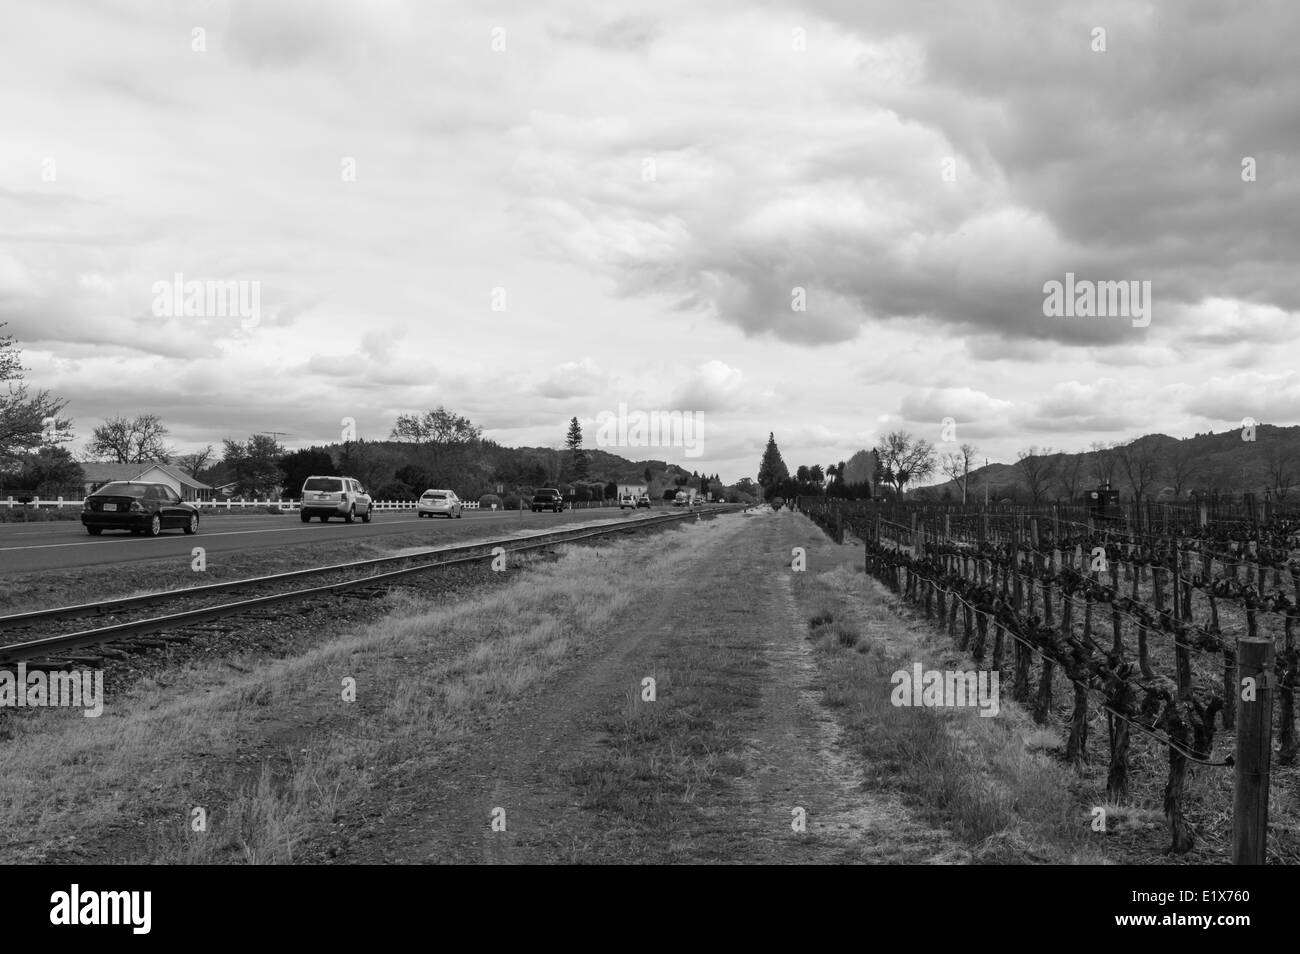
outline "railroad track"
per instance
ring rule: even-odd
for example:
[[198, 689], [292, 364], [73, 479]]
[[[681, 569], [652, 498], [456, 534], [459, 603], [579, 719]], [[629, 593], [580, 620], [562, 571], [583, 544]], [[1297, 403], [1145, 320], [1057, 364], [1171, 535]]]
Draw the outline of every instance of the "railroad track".
[[[146, 636], [252, 613], [264, 607], [362, 590], [381, 589], [413, 575], [492, 558], [495, 547], [517, 553], [660, 526], [692, 518], [726, 512], [724, 508], [714, 507], [597, 525], [435, 548], [411, 554], [378, 558], [96, 602], [0, 616], [0, 634], [60, 620], [111, 615], [204, 598], [233, 591], [307, 583], [286, 590], [62, 634], [0, 644], [0, 666], [25, 662], [28, 668], [64, 668], [91, 660], [70, 654], [95, 646], [98, 654], [125, 655], [102, 647], [115, 642], [132, 641], [146, 648], [166, 644], [166, 640], [140, 640]], [[179, 633], [169, 638], [181, 642], [192, 637]], [[340, 575], [345, 578], [321, 583], [322, 578]]]

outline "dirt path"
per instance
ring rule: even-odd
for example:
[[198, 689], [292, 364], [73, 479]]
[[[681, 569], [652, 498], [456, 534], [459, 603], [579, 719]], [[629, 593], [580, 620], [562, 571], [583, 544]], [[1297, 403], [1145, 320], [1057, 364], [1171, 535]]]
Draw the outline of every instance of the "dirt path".
[[[834, 716], [820, 704], [817, 667], [807, 640], [806, 614], [797, 606], [791, 586], [790, 547], [809, 544], [809, 523], [796, 515], [771, 513], [714, 521], [703, 545], [684, 550], [672, 573], [632, 602], [601, 639], [587, 643], [570, 664], [469, 739], [441, 752], [434, 773], [375, 786], [367, 831], [335, 860], [342, 862], [754, 862], [785, 863], [950, 861], [962, 856], [949, 839], [921, 824], [894, 797], [865, 789], [853, 755], [845, 751]], [[656, 678], [656, 701], [641, 700], [643, 678]]]

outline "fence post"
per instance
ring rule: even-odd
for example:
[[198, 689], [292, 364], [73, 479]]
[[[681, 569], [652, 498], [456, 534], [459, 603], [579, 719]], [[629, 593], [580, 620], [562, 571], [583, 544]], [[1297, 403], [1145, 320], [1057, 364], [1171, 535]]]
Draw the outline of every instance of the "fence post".
[[[1273, 643], [1271, 638], [1245, 638], [1238, 639], [1239, 670], [1236, 690], [1240, 699], [1236, 745], [1232, 861], [1239, 865], [1261, 865], [1266, 862], [1269, 780], [1272, 734]], [[1244, 687], [1245, 679], [1251, 679], [1254, 687], [1253, 699], [1241, 698], [1247, 693]]]

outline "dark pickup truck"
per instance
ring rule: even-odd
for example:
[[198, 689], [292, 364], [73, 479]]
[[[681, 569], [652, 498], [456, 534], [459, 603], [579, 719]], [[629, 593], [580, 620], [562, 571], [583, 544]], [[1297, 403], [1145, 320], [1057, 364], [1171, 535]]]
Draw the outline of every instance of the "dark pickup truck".
[[558, 513], [564, 509], [563, 497], [557, 489], [544, 488], [536, 491], [532, 499], [531, 508], [532, 512], [539, 512], [543, 510], [551, 510]]

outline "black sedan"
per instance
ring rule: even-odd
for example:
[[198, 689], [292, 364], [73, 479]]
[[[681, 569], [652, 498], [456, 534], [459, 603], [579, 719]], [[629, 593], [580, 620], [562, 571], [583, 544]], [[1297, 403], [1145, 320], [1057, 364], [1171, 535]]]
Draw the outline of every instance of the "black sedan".
[[166, 484], [120, 481], [107, 484], [92, 493], [84, 501], [81, 521], [91, 535], [100, 535], [104, 529], [123, 529], [135, 534], [145, 534], [156, 537], [166, 528], [181, 528], [187, 534], [197, 533], [199, 526], [199, 511], [194, 505], [184, 502], [172, 488]]

